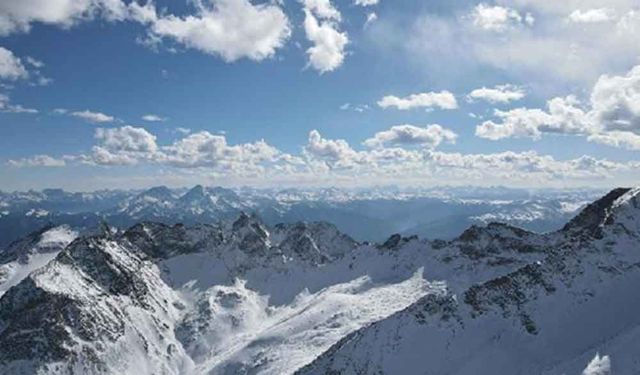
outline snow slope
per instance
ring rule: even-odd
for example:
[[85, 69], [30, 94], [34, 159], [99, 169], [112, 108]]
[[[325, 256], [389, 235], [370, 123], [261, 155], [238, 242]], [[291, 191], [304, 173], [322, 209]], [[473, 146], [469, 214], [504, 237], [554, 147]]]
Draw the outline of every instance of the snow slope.
[[31, 272], [42, 267], [55, 258], [57, 254], [76, 238], [78, 234], [65, 225], [58, 227], [47, 227], [19, 241], [13, 243], [4, 251], [0, 253], [0, 297], [10, 288], [17, 284]]
[[503, 276], [472, 286], [460, 294], [452, 291], [428, 295], [406, 309], [346, 337], [310, 365], [301, 370], [298, 374], [524, 374], [638, 374], [640, 370], [640, 298], [637, 292], [640, 276], [640, 189], [615, 191], [589, 207], [562, 231], [549, 239], [554, 244], [545, 257]]

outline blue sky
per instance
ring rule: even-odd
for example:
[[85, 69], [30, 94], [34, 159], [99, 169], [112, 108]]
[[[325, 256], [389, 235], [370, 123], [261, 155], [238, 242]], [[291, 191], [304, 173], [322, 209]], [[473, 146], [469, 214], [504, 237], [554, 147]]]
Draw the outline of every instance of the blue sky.
[[0, 189], [9, 190], [59, 186], [72, 190], [137, 187], [165, 184], [183, 186], [197, 183], [231, 185], [368, 185], [509, 184], [521, 186], [608, 186], [637, 183], [640, 143], [640, 45], [640, 11], [633, 1], [569, 1], [554, 5], [542, 0], [456, 1], [316, 0], [272, 2], [225, 0], [135, 2], [115, 0], [40, 0], [27, 3], [16, 0], [0, 4]]

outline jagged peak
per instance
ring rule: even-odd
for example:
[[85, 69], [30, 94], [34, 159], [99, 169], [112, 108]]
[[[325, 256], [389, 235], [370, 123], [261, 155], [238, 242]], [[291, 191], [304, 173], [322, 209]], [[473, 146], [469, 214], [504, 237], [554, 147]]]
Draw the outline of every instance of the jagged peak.
[[25, 261], [32, 251], [45, 252], [59, 251], [75, 239], [79, 235], [67, 225], [57, 226], [50, 223], [43, 227], [18, 240], [12, 242], [4, 251], [0, 251], [0, 264], [16, 260]]
[[346, 235], [341, 232], [334, 224], [324, 221], [314, 221], [310, 222], [304, 221], [300, 221], [292, 223], [280, 223], [275, 225], [274, 229], [279, 232], [329, 232], [333, 234]]
[[148, 189], [140, 193], [139, 196], [150, 196], [158, 198], [173, 198], [173, 193], [168, 187], [161, 185], [163, 186], [156, 186]]
[[196, 185], [178, 199], [182, 202], [189, 202], [199, 200], [206, 196], [206, 192], [205, 188], [201, 185]]
[[471, 242], [478, 241], [486, 237], [491, 238], [524, 238], [531, 235], [535, 235], [535, 233], [530, 232], [521, 228], [504, 223], [496, 222], [491, 222], [485, 226], [473, 225], [463, 232], [455, 241], [464, 242]]
[[565, 225], [561, 231], [573, 233], [578, 232], [585, 232], [590, 235], [597, 237], [601, 236], [601, 230], [603, 225], [611, 223], [610, 216], [619, 199], [630, 193], [628, 198], [637, 196], [640, 191], [639, 189], [623, 188], [616, 188], [601, 198], [590, 204], [585, 208], [575, 217]]
[[258, 215], [254, 213], [249, 214], [244, 211], [241, 211], [238, 217], [232, 224], [232, 230], [235, 232], [241, 231], [241, 230], [246, 228], [250, 228], [254, 230], [259, 230], [265, 232], [265, 237], [268, 233], [266, 227]]
[[272, 241], [286, 253], [289, 254], [294, 253], [303, 258], [311, 260], [316, 263], [323, 263], [344, 256], [358, 245], [357, 241], [339, 231], [334, 225], [323, 221], [309, 222], [282, 223], [275, 226]]
[[161, 223], [151, 222], [143, 222], [133, 226], [123, 233], [120, 239], [124, 240], [133, 245], [142, 252], [153, 259], [166, 259], [176, 255], [200, 251], [206, 247], [218, 245], [222, 240], [219, 227], [212, 225], [202, 224], [192, 227], [187, 227], [182, 224], [169, 225]]
[[419, 239], [417, 235], [407, 237], [403, 237], [402, 235], [396, 233], [390, 236], [385, 242], [378, 246], [379, 249], [396, 250], [408, 243], [414, 241], [418, 241]]

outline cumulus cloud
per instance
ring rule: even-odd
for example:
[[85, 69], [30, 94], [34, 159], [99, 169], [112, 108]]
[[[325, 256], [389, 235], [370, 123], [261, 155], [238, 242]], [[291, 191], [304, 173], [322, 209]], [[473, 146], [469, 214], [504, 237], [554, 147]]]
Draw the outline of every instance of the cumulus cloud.
[[636, 134], [640, 134], [640, 64], [630, 70], [626, 75], [620, 76], [614, 76], [604, 75], [599, 78], [592, 91], [591, 95], [592, 115], [597, 123], [606, 130], [628, 131]]
[[127, 125], [123, 127], [106, 129], [102, 128], [96, 129], [95, 138], [101, 142], [101, 146], [109, 150], [114, 151], [153, 153], [158, 149], [156, 142], [156, 137], [143, 128], [138, 128]]
[[182, 167], [190, 167], [209, 166], [213, 167], [223, 165], [241, 167], [241, 164], [254, 165], [264, 162], [275, 161], [281, 155], [280, 151], [269, 145], [264, 141], [235, 145], [229, 145], [224, 135], [215, 135], [204, 131], [189, 135], [186, 137], [163, 149], [165, 161], [170, 164]]
[[66, 164], [65, 160], [61, 159], [57, 159], [47, 155], [36, 155], [31, 157], [14, 160], [8, 160], [6, 164], [12, 167], [20, 168], [29, 167], [64, 167]]
[[15, 32], [28, 32], [33, 23], [42, 23], [67, 28], [71, 27], [81, 22], [99, 18], [111, 21], [133, 21], [141, 23], [147, 27], [147, 36], [143, 43], [150, 45], [158, 45], [165, 38], [190, 48], [221, 57], [225, 61], [232, 62], [244, 57], [257, 61], [273, 56], [277, 50], [283, 46], [291, 35], [289, 21], [279, 4], [273, 3], [253, 4], [248, 0], [194, 0], [196, 13], [178, 16], [164, 12], [158, 13], [152, 1], [141, 5], [136, 1], [127, 3], [121, 0], [34, 0], [26, 2], [6, 1], [0, 3], [0, 35], [5, 35]]
[[483, 87], [478, 89], [476, 89], [469, 93], [468, 98], [470, 100], [483, 100], [493, 104], [502, 103], [506, 103], [523, 99], [526, 95], [522, 88], [512, 85], [499, 85], [492, 88]]
[[[169, 168], [177, 173], [198, 173], [236, 181], [260, 183], [270, 182], [323, 184], [350, 183], [356, 185], [378, 184], [384, 182], [403, 184], [439, 182], [491, 184], [508, 182], [531, 186], [557, 182], [565, 187], [567, 183], [603, 183], [615, 177], [617, 183], [630, 181], [640, 170], [640, 162], [614, 162], [587, 156], [565, 160], [558, 160], [548, 155], [541, 155], [533, 151], [483, 154], [470, 154], [434, 151], [432, 147], [441, 135], [424, 135], [419, 131], [378, 133], [370, 139], [377, 139], [375, 147], [363, 150], [353, 149], [346, 140], [325, 138], [316, 130], [310, 132], [308, 141], [299, 155], [286, 154], [263, 140], [247, 143], [229, 144], [224, 136], [204, 131], [188, 135], [167, 145], [158, 145], [155, 136], [142, 128], [124, 126], [119, 128], [96, 129], [96, 144], [89, 153], [65, 156], [59, 159], [38, 156], [8, 162], [6, 164], [23, 167], [83, 163], [92, 165], [113, 167], [140, 164], [154, 165]], [[451, 134], [439, 141], [453, 141], [455, 137]], [[428, 147], [404, 147], [419, 144]]]
[[104, 123], [111, 122], [115, 121], [115, 117], [100, 112], [96, 112], [88, 110], [84, 110], [82, 111], [75, 111], [70, 113], [69, 115], [78, 118], [82, 119], [89, 122], [96, 123]]
[[579, 103], [575, 97], [571, 96], [564, 98], [555, 98], [547, 102], [547, 111], [539, 109], [518, 108], [507, 111], [495, 110], [494, 115], [499, 118], [502, 122], [486, 121], [476, 128], [476, 135], [480, 137], [495, 140], [512, 137], [519, 138], [526, 137], [539, 139], [543, 133], [572, 134], [590, 134], [593, 130], [593, 125], [589, 122], [587, 113], [579, 107]]
[[539, 109], [518, 108], [508, 111], [495, 110], [495, 116], [501, 119], [500, 124], [493, 121], [486, 121], [476, 127], [476, 136], [493, 140], [515, 137], [516, 138], [527, 137], [539, 139], [541, 135], [540, 127], [554, 123], [555, 119], [544, 111]]
[[166, 15], [158, 15], [154, 10], [147, 7], [136, 7], [135, 16], [139, 21], [149, 24], [149, 34], [151, 42], [167, 38], [191, 48], [210, 54], [220, 56], [224, 61], [231, 62], [244, 58], [259, 61], [273, 56], [277, 50], [283, 46], [290, 36], [291, 32], [288, 18], [279, 5], [271, 3], [259, 4], [255, 5], [247, 0], [204, 0], [195, 2], [197, 6], [196, 15], [178, 16], [170, 14]]
[[387, 145], [410, 146], [419, 145], [428, 148], [434, 148], [438, 146], [443, 142], [455, 143], [457, 137], [456, 133], [437, 124], [433, 124], [424, 128], [411, 125], [403, 125], [393, 126], [388, 130], [376, 133], [373, 137], [364, 141], [364, 144], [369, 147], [382, 147]]
[[21, 59], [14, 55], [12, 51], [0, 46], [0, 79], [11, 80], [23, 79], [28, 77], [28, 72], [21, 60]]
[[304, 7], [311, 12], [321, 19], [331, 19], [337, 21], [341, 21], [342, 17], [340, 12], [334, 7], [330, 0], [304, 0], [303, 3]]
[[314, 45], [306, 50], [309, 60], [309, 66], [322, 73], [333, 71], [343, 64], [345, 56], [345, 49], [349, 41], [347, 33], [339, 31], [339, 23], [341, 16], [338, 10], [331, 4], [329, 0], [303, 0], [305, 17], [304, 22], [304, 28], [307, 39]]
[[458, 106], [456, 98], [451, 92], [445, 91], [439, 92], [432, 92], [413, 94], [403, 98], [390, 95], [384, 97], [377, 102], [378, 106], [385, 109], [390, 107], [394, 107], [399, 110], [408, 110], [418, 108], [429, 108], [438, 107], [442, 109], [456, 109]]
[[606, 145], [613, 147], [622, 148], [633, 150], [640, 150], [640, 136], [630, 132], [616, 131], [606, 132], [593, 134], [588, 137], [589, 141]]
[[568, 17], [569, 21], [576, 23], [594, 23], [609, 22], [615, 20], [616, 16], [615, 10], [608, 8], [598, 8], [585, 10], [578, 9], [572, 12]]
[[333, 161], [356, 160], [359, 154], [344, 140], [340, 139], [336, 140], [330, 140], [323, 138], [317, 130], [312, 130], [309, 135], [308, 139], [308, 143], [305, 147], [305, 152], [314, 157]]
[[0, 35], [6, 35], [16, 32], [25, 32], [29, 31], [33, 23], [42, 23], [67, 28], [83, 21], [92, 19], [98, 16], [108, 20], [121, 20], [127, 17], [127, 6], [121, 0], [82, 0], [78, 1], [60, 0], [34, 0], [30, 1], [0, 1]]
[[85, 163], [97, 165], [133, 165], [143, 161], [152, 161], [156, 155], [158, 148], [156, 141], [156, 137], [142, 128], [138, 128], [130, 126], [123, 126], [125, 127], [106, 129], [100, 128], [96, 129], [95, 137], [100, 143], [93, 147], [90, 155], [81, 155], [79, 159]]
[[184, 137], [168, 145], [161, 146], [157, 144], [155, 135], [149, 133], [146, 129], [129, 126], [124, 126], [119, 128], [97, 129], [95, 137], [99, 143], [92, 148], [90, 153], [77, 155], [68, 159], [81, 163], [99, 166], [121, 166], [134, 165], [142, 163], [172, 167], [182, 170], [199, 169], [236, 176], [255, 176], [259, 174], [263, 176], [266, 169], [277, 170], [286, 169], [298, 162], [297, 158], [282, 152], [263, 141], [233, 145], [228, 144], [225, 136], [213, 134], [206, 131], [190, 134], [189, 129], [184, 129]]
[[152, 114], [148, 114], [143, 116], [142, 115], [142, 120], [150, 122], [163, 122], [167, 120], [167, 118], [158, 115]]
[[474, 26], [482, 30], [498, 32], [503, 32], [513, 27], [519, 26], [524, 24], [528, 25], [532, 25], [535, 21], [531, 14], [522, 15], [516, 10], [511, 8], [499, 6], [492, 6], [482, 3], [474, 8], [470, 16]]
[[586, 136], [588, 140], [616, 147], [638, 149], [640, 133], [640, 66], [635, 66], [626, 75], [616, 76], [602, 75], [594, 86], [591, 93], [589, 103], [583, 104], [574, 96], [552, 98], [548, 101], [546, 110], [538, 109], [519, 108], [506, 111], [495, 110], [495, 115], [501, 122], [486, 121], [476, 127], [476, 136], [494, 140], [513, 137], [527, 137], [538, 139], [545, 133], [569, 134]]

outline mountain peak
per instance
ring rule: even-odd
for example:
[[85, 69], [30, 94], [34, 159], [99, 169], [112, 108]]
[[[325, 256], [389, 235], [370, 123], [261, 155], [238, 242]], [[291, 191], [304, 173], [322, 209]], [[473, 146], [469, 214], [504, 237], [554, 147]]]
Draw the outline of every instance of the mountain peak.
[[201, 185], [196, 185], [184, 194], [180, 199], [182, 201], [189, 201], [199, 199], [205, 196], [206, 194], [205, 188]]
[[617, 200], [632, 190], [631, 188], [618, 188], [611, 191], [603, 197], [590, 204], [579, 213], [579, 214], [563, 227], [562, 232], [586, 232], [595, 237], [601, 236], [601, 229], [603, 225], [607, 224], [614, 205]]
[[169, 188], [165, 186], [157, 186], [146, 190], [139, 195], [141, 195], [164, 199], [173, 198], [173, 194]]

